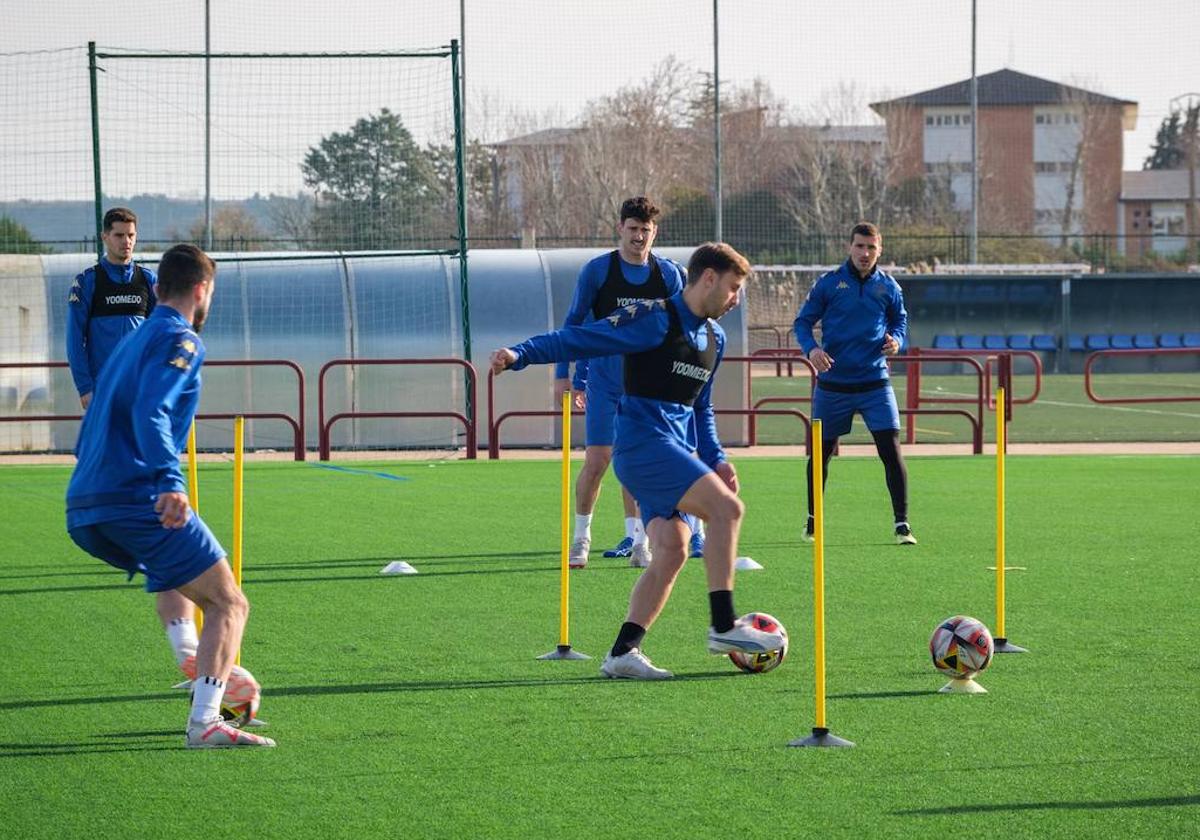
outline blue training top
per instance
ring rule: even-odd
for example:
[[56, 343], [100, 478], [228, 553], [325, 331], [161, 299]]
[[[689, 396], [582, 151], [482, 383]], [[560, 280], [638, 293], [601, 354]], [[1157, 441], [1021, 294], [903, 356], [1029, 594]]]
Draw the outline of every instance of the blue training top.
[[820, 277], [810, 291], [793, 324], [797, 342], [807, 356], [818, 344], [813, 335], [813, 328], [819, 320], [822, 326], [821, 347], [834, 361], [830, 370], [819, 375], [819, 380], [838, 384], [861, 384], [889, 378], [883, 350], [884, 335], [889, 334], [903, 346], [907, 329], [907, 316], [900, 287], [893, 277], [876, 267], [866, 279], [860, 278], [849, 260], [839, 268]]
[[[564, 327], [584, 324], [597, 320], [592, 310], [600, 290], [607, 278], [612, 252], [607, 252], [586, 263], [580, 271], [572, 303], [564, 321]], [[576, 391], [589, 387], [619, 396], [623, 389], [621, 356], [601, 357], [577, 360], [572, 386]], [[656, 261], [666, 287], [666, 296], [670, 297], [683, 289], [685, 272], [680, 263], [651, 253], [650, 259]], [[621, 271], [627, 283], [637, 286], [646, 284], [651, 274], [651, 264], [635, 265], [618, 258]], [[559, 379], [567, 378], [569, 370], [568, 362], [562, 361], [556, 365], [555, 377]], [[598, 317], [602, 318], [609, 313], [603, 313]]]
[[[644, 301], [632, 311], [580, 325], [569, 325], [560, 330], [535, 336], [511, 348], [518, 357], [511, 367], [517, 371], [531, 364], [569, 361], [604, 356], [619, 360], [623, 355], [642, 352], [660, 346], [669, 332], [670, 318], [664, 306]], [[727, 459], [718, 437], [711, 399], [713, 377], [709, 377], [696, 398], [693, 406], [622, 394], [615, 423], [615, 450], [631, 448], [652, 438], [667, 438], [698, 454], [710, 468]], [[675, 309], [688, 342], [701, 351], [707, 348], [708, 326], [711, 322], [717, 346], [716, 367], [720, 364], [726, 342], [724, 330], [713, 320], [696, 316], [684, 302], [682, 292], [678, 292], [665, 302]], [[619, 372], [616, 382], [623, 383]]]
[[200, 372], [206, 349], [186, 319], [173, 307], [159, 304], [143, 326], [121, 342], [115, 350], [86, 410], [75, 451], [78, 460], [67, 489], [67, 528], [123, 519], [128, 505], [150, 503], [162, 492], [187, 492], [179, 461], [200, 398], [201, 382]]
[[[136, 314], [94, 314], [93, 307], [97, 281], [94, 264], [76, 277], [69, 291], [66, 331], [67, 359], [77, 392], [82, 396], [92, 392], [99, 372], [123, 337], [137, 329], [146, 318]], [[116, 265], [103, 256], [99, 262], [112, 284], [133, 286], [134, 264]], [[157, 277], [153, 271], [144, 267], [142, 271], [149, 286], [150, 294], [150, 309], [155, 305]]]

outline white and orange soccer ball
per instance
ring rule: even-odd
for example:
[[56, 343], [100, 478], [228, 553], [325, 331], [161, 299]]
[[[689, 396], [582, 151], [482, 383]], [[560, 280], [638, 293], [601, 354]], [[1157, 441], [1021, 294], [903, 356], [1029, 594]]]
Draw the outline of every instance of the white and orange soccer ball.
[[933, 665], [940, 672], [954, 679], [965, 680], [971, 678], [988, 667], [994, 654], [994, 640], [985, 624], [970, 616], [956, 615], [941, 622], [932, 634], [929, 646]]
[[221, 714], [224, 719], [239, 727], [244, 726], [256, 718], [261, 698], [261, 687], [252, 674], [240, 665], [234, 665], [227, 682], [221, 705]]
[[788, 647], [787, 631], [779, 621], [769, 614], [758, 612], [751, 612], [739, 618], [737, 623], [748, 623], [755, 628], [767, 632], [779, 632], [784, 638], [783, 646], [777, 650], [755, 653], [736, 651], [728, 653], [729, 658], [740, 670], [750, 673], [765, 673], [778, 667], [784, 660]]

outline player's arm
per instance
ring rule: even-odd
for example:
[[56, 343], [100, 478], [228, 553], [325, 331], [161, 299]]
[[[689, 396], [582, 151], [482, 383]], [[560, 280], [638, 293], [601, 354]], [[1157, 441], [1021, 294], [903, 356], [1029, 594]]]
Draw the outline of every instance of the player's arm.
[[[594, 278], [595, 272], [589, 271], [590, 262], [581, 270], [577, 280], [572, 302], [564, 319], [564, 327], [583, 325], [588, 321], [598, 288]], [[575, 376], [571, 380], [569, 361], [556, 362], [555, 377], [556, 382], [555, 393], [556, 400], [561, 397], [561, 393], [567, 389], [568, 385], [577, 391], [582, 391], [586, 388], [587, 372], [587, 360], [579, 360], [575, 367]]]
[[147, 315], [151, 313], [156, 306], [158, 301], [157, 294], [157, 274], [152, 270], [143, 266], [143, 271], [145, 275], [149, 289], [149, 296], [150, 300]]
[[85, 409], [90, 401], [94, 383], [89, 369], [87, 347], [87, 333], [91, 303], [94, 290], [94, 276], [86, 271], [76, 277], [70, 288], [68, 296], [66, 331], [66, 352], [69, 368], [76, 388]]
[[203, 347], [193, 333], [179, 333], [148, 351], [137, 373], [138, 385], [133, 406], [134, 432], [140, 456], [155, 477], [155, 490], [157, 494], [186, 493], [187, 487], [180, 466], [171, 415], [182, 394], [195, 383], [203, 356]]
[[797, 343], [819, 372], [829, 371], [834, 361], [819, 345], [815, 339], [813, 331], [815, 326], [823, 316], [826, 306], [824, 277], [821, 277], [811, 289], [792, 324]]
[[725, 335], [723, 331], [714, 333], [717, 343], [716, 365], [712, 375], [701, 390], [693, 406], [697, 445], [697, 453], [701, 460], [715, 471], [733, 492], [738, 492], [738, 482], [736, 471], [728, 460], [719, 439], [712, 399], [712, 389], [716, 374], [724, 354], [725, 346]]
[[648, 350], [660, 345], [667, 331], [668, 316], [663, 306], [657, 305], [652, 309], [644, 309], [634, 317], [619, 314], [533, 337], [512, 347], [499, 349], [492, 354], [491, 361], [492, 370], [497, 373], [509, 368], [519, 370], [531, 364], [555, 363], [599, 356], [622, 355]]
[[887, 324], [887, 334], [885, 338], [884, 352], [887, 356], [899, 353], [905, 342], [907, 331], [907, 313], [904, 305], [902, 292], [898, 285], [886, 310]]

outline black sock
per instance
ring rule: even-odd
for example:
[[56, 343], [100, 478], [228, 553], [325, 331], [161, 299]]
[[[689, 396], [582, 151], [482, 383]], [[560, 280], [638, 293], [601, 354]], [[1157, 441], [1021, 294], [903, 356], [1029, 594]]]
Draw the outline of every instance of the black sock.
[[899, 431], [882, 431], [872, 433], [879, 456], [884, 465], [886, 482], [891, 499], [895, 523], [907, 521], [907, 469], [900, 451]]
[[[834, 438], [823, 443], [823, 477], [822, 485], [823, 491], [827, 484], [831, 459], [837, 446], [838, 439]], [[812, 475], [813, 467], [811, 457], [807, 464], [808, 515], [812, 519], [814, 512], [812, 485]]]
[[624, 622], [620, 630], [616, 641], [611, 650], [611, 655], [615, 657], [622, 656], [635, 648], [639, 648], [647, 630], [634, 622]]
[[726, 632], [733, 628], [736, 620], [733, 604], [732, 592], [728, 590], [709, 591], [712, 626], [719, 633]]

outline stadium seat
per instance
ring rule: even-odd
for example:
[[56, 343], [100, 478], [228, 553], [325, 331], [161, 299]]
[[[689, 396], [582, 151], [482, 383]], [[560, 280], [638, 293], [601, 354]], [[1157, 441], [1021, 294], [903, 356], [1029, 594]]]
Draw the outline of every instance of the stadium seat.
[[1114, 334], [1111, 338], [1111, 347], [1114, 349], [1134, 349], [1134, 339], [1132, 335], [1128, 334]]
[[960, 337], [959, 343], [960, 349], [979, 350], [984, 349], [983, 340], [981, 336], [976, 334], [965, 334]]
[[1070, 334], [1068, 338], [1068, 349], [1074, 351], [1081, 351], [1085, 350], [1084, 340], [1082, 335], [1078, 334]]
[[985, 336], [983, 343], [985, 349], [1006, 349], [1008, 344], [1004, 335], [990, 334]]
[[1200, 332], [1188, 332], [1183, 334], [1182, 339], [1182, 346], [1188, 348], [1200, 348]]
[[1055, 336], [1047, 334], [1037, 334], [1032, 337], [1032, 343], [1033, 349], [1044, 351], [1056, 351], [1058, 348], [1058, 342]]
[[1033, 349], [1031, 338], [1027, 335], [1021, 334], [1019, 335], [1012, 335], [1008, 336], [1008, 348], [1016, 350], [1028, 350]]
[[1154, 335], [1147, 333], [1140, 333], [1133, 336], [1133, 347], [1140, 349], [1152, 349], [1157, 347], [1158, 345]]
[[1109, 349], [1111, 345], [1109, 336], [1106, 334], [1088, 334], [1085, 343], [1087, 350], [1098, 350]]
[[925, 288], [923, 302], [928, 303], [944, 303], [951, 299], [950, 288], [944, 283], [930, 283]]
[[1183, 346], [1182, 337], [1179, 333], [1166, 333], [1159, 336], [1159, 346], [1163, 348], [1179, 348]]
[[935, 349], [958, 349], [958, 341], [957, 337], [952, 335], [939, 334], [934, 336], [932, 347]]

